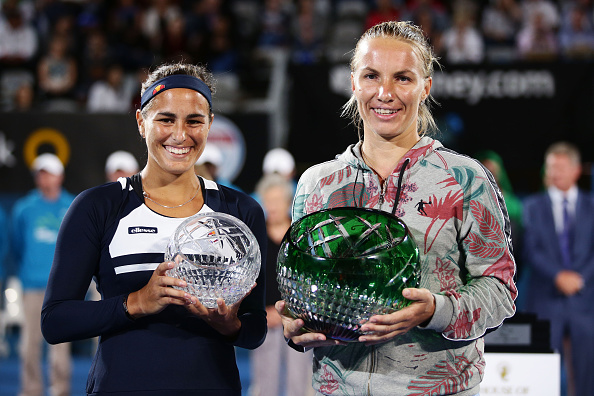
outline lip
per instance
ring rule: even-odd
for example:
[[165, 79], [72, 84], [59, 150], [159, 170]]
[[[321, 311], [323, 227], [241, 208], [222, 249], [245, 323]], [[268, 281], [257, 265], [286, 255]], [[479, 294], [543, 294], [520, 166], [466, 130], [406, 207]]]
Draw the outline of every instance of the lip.
[[164, 145], [165, 150], [170, 154], [176, 156], [184, 156], [190, 153], [191, 151], [191, 147], [187, 146], [183, 147], [179, 147], [167, 145]]
[[[375, 116], [381, 119], [389, 119], [393, 118], [399, 114], [401, 110], [402, 109], [386, 108], [376, 107], [372, 107], [371, 110]], [[387, 113], [383, 114], [379, 112], [377, 111], [390, 111]]]

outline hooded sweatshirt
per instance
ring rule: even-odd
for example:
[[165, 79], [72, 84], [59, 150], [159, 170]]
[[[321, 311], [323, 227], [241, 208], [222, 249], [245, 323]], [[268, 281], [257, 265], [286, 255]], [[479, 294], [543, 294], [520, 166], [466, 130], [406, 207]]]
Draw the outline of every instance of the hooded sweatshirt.
[[[397, 205], [394, 213], [407, 225], [419, 249], [421, 268], [420, 288], [425, 288], [432, 292], [436, 306], [434, 315], [425, 327], [417, 327], [382, 344], [369, 346], [356, 342], [343, 346], [319, 347], [314, 349], [313, 386], [322, 395], [476, 395], [485, 369], [483, 334], [514, 314], [517, 291], [514, 281], [515, 263], [512, 253], [509, 220], [503, 198], [492, 176], [478, 161], [445, 148], [440, 142], [424, 136], [400, 161], [390, 176], [380, 185], [379, 177], [366, 165], [361, 156], [361, 143], [349, 146], [346, 151], [333, 160], [313, 166], [304, 172], [299, 181], [293, 205], [293, 222], [312, 212], [335, 207], [363, 207], [390, 211]], [[402, 179], [399, 197], [397, 193], [400, 177]]]

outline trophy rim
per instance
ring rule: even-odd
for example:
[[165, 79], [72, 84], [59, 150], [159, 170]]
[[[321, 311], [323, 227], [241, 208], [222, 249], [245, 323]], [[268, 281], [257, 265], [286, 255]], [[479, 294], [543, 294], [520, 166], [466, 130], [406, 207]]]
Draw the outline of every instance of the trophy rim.
[[[327, 208], [307, 214], [291, 224], [282, 240], [289, 244], [295, 249], [302, 253], [321, 260], [332, 260], [333, 258], [311, 254], [309, 250], [305, 250], [299, 247], [295, 241], [291, 238], [291, 234], [295, 227], [306, 219], [321, 214], [341, 210], [346, 210], [356, 212], [367, 212], [381, 215], [397, 222], [404, 228], [405, 236], [401, 242], [391, 247], [387, 250], [393, 249], [399, 246], [408, 239], [411, 239], [414, 247], [418, 250], [418, 247], [409, 228], [402, 219], [389, 212], [377, 209], [356, 207], [349, 206], [347, 207], [339, 207]], [[373, 251], [366, 254], [362, 254], [352, 258], [354, 259], [367, 258], [374, 256], [377, 256], [378, 251]]]
[[[205, 217], [216, 215], [233, 222], [235, 226], [238, 226], [248, 239], [248, 240], [252, 238], [257, 243], [252, 243], [246, 244], [248, 248], [242, 258], [230, 264], [219, 266], [197, 264], [191, 260], [188, 259], [187, 255], [180, 251], [182, 250], [177, 248], [170, 260], [175, 262], [175, 257], [180, 256], [185, 263], [200, 269], [211, 269], [224, 270], [228, 268], [241, 265], [253, 256], [259, 264], [260, 270], [262, 263], [262, 255], [260, 250], [259, 243], [255, 235], [247, 225], [239, 218], [223, 212], [210, 211], [212, 212], [197, 213], [187, 218], [178, 225], [169, 240], [171, 241], [173, 237], [179, 235], [180, 230], [187, 224]], [[168, 248], [166, 251], [166, 257], [168, 253]]]

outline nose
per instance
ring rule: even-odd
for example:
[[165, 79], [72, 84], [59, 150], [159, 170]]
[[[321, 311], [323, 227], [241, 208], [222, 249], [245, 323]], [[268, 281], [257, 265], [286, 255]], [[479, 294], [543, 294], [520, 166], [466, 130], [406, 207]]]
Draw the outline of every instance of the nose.
[[186, 132], [183, 124], [182, 123], [178, 123], [178, 124], [174, 129], [172, 136], [173, 139], [176, 144], [180, 144], [184, 142], [186, 139]]
[[379, 86], [378, 95], [378, 99], [381, 101], [386, 102], [390, 102], [394, 100], [394, 91], [393, 86], [394, 85], [389, 82], [384, 82]]

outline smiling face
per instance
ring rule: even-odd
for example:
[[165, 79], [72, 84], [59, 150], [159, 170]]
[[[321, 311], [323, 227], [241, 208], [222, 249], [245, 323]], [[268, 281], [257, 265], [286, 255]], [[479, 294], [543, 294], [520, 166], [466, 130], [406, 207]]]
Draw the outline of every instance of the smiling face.
[[429, 96], [432, 79], [424, 77], [421, 62], [410, 44], [394, 38], [384, 37], [375, 37], [361, 43], [358, 49], [356, 66], [351, 76], [353, 92], [357, 100], [358, 110], [364, 125], [364, 138], [392, 141], [418, 141], [419, 137], [417, 127], [420, 102]]
[[145, 136], [148, 154], [147, 170], [178, 175], [188, 172], [194, 172], [194, 165], [204, 149], [211, 124], [211, 119], [209, 115], [209, 106], [206, 98], [194, 90], [182, 88], [168, 89], [152, 99], [151, 107], [146, 114], [146, 118], [142, 117], [141, 113], [137, 111], [137, 123], [140, 134]]

